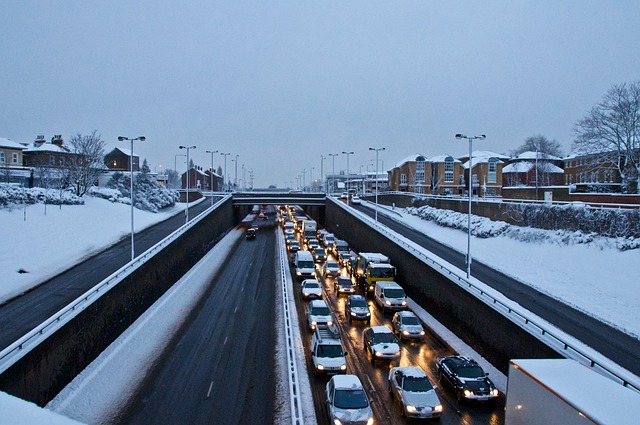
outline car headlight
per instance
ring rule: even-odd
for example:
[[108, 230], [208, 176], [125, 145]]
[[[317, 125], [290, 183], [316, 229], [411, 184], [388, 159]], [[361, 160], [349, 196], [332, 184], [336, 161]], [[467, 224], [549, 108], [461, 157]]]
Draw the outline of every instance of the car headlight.
[[377, 357], [381, 357], [383, 354], [381, 352], [377, 352], [376, 350], [375, 354]]
[[469, 390], [465, 389], [464, 391], [464, 395], [465, 397], [469, 397], [473, 395], [473, 392]]
[[403, 306], [407, 304], [405, 300], [403, 300], [402, 303]]
[[425, 334], [425, 331], [421, 331], [420, 334], [422, 336], [426, 335]]
[[311, 324], [312, 326], [316, 326], [317, 322], [316, 321], [312, 321]]
[[333, 324], [333, 322], [332, 321], [328, 321], [327, 324], [327, 326], [332, 326]]
[[335, 418], [337, 419], [334, 419], [333, 423], [335, 424], [333, 425], [342, 425], [342, 423], [339, 419]]
[[405, 330], [406, 331], [403, 331], [404, 336], [405, 335], [409, 335], [410, 334], [409, 331]]
[[308, 297], [310, 294], [306, 292], [304, 294], [305, 297]]
[[499, 394], [497, 389], [493, 388], [495, 389], [491, 390], [491, 395], [494, 396], [498, 396], [498, 394]]
[[395, 356], [400, 356], [401, 354], [401, 352], [399, 351], [395, 353]]
[[302, 273], [299, 271], [297, 271], [296, 274], [297, 276], [301, 276]]
[[372, 417], [370, 417], [367, 422], [367, 425], [373, 425], [374, 421], [374, 418]]
[[442, 412], [443, 408], [444, 407], [440, 404], [437, 405], [433, 407], [433, 411], [440, 412]]
[[391, 304], [391, 302], [387, 300], [385, 303], [385, 304], [390, 306]]
[[318, 364], [317, 367], [317, 369], [321, 371], [324, 370], [324, 366], [320, 364]]
[[351, 316], [356, 316], [356, 313], [352, 312], [351, 311]]
[[346, 364], [342, 364], [340, 369], [342, 370], [346, 370]]
[[415, 406], [409, 404], [409, 405], [406, 406], [406, 411], [410, 413], [414, 413], [416, 410]]
[[366, 316], [370, 316], [370, 314], [372, 313], [368, 312], [367, 311]]

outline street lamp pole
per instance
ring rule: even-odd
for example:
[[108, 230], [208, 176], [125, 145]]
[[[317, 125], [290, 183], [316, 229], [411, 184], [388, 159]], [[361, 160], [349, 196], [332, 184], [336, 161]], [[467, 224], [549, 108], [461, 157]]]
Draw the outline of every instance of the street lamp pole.
[[227, 171], [226, 160], [228, 155], [230, 155], [230, 153], [220, 153], [223, 157], [224, 155], [224, 170], [223, 187], [226, 192], [227, 189]]
[[194, 148], [195, 150], [196, 146], [179, 146], [179, 149], [186, 149], [187, 170], [186, 187], [186, 203], [187, 201], [185, 220], [185, 224], [188, 224], [189, 218], [189, 197], [190, 193], [189, 168], [189, 150]]
[[347, 190], [347, 205], [350, 205], [349, 188], [349, 178], [350, 174], [349, 169], [349, 156], [355, 153], [353, 152], [349, 152], [343, 151], [342, 154], [345, 154], [347, 158], [347, 169], [346, 184], [345, 186]]
[[310, 192], [313, 192], [313, 173], [314, 167], [311, 167], [310, 170]]
[[376, 153], [376, 171], [374, 180], [376, 185], [375, 198], [375, 220], [377, 223], [378, 219], [378, 155], [380, 151], [384, 151], [385, 149], [384, 147], [378, 148], [374, 148], [370, 147], [369, 150], [371, 151], [375, 151]]
[[469, 151], [468, 194], [468, 233], [467, 256], [466, 260], [467, 266], [467, 279], [469, 279], [471, 274], [471, 264], [472, 260], [471, 253], [471, 208], [472, 186], [472, 169], [473, 165], [472, 160], [472, 141], [476, 139], [479, 140], [484, 140], [486, 137], [486, 135], [469, 136], [462, 134], [455, 134], [456, 139], [467, 139], [469, 144]]
[[321, 164], [320, 181], [320, 185], [322, 189], [323, 192], [326, 193], [326, 188], [324, 184], [324, 177], [323, 162], [325, 158], [322, 154], [321, 157]]
[[[210, 173], [211, 171], [210, 178], [210, 188], [211, 192], [215, 192], [214, 191], [214, 179], [213, 175], [214, 171], [214, 154], [219, 152], [218, 150], [214, 151], [206, 150], [206, 153], [210, 153], [211, 155], [211, 168]], [[213, 205], [213, 193], [211, 195], [211, 205]]]
[[235, 168], [234, 185], [234, 190], [237, 190], [237, 170], [238, 160], [239, 154], [236, 154], [235, 157]]
[[331, 154], [327, 154], [332, 157], [332, 168], [333, 166], [332, 173], [332, 184], [331, 193], [332, 195], [335, 191], [335, 157], [339, 155], [340, 154], [334, 153], [336, 154], [330, 153]]
[[120, 136], [117, 141], [130, 141], [131, 148], [130, 153], [130, 184], [131, 206], [131, 261], [133, 261], [135, 257], [134, 238], [134, 202], [133, 179], [133, 145], [135, 140], [144, 141], [146, 140], [145, 136], [141, 136], [134, 138], [129, 138]]

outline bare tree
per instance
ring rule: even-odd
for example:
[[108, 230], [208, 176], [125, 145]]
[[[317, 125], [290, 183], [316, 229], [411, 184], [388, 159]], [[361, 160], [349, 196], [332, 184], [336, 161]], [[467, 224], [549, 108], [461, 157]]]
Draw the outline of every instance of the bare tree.
[[528, 151], [537, 152], [551, 156], [562, 157], [563, 155], [562, 149], [560, 143], [554, 139], [549, 139], [542, 134], [531, 136], [526, 138], [521, 146], [513, 150], [512, 155], [516, 156]]
[[77, 196], [82, 196], [87, 192], [90, 187], [96, 183], [104, 167], [104, 152], [105, 142], [101, 140], [101, 136], [96, 134], [96, 129], [89, 135], [83, 135], [79, 133], [71, 137], [69, 142], [74, 156], [73, 163], [69, 164], [69, 169], [70, 184], [75, 187], [75, 192]]
[[599, 154], [590, 166], [593, 172], [612, 167], [616, 168], [622, 178], [623, 188], [627, 191], [631, 191], [634, 184], [636, 193], [640, 193], [640, 80], [631, 82], [615, 85], [604, 95], [602, 100], [574, 125], [574, 133], [576, 137], [573, 143], [573, 150], [579, 154]]

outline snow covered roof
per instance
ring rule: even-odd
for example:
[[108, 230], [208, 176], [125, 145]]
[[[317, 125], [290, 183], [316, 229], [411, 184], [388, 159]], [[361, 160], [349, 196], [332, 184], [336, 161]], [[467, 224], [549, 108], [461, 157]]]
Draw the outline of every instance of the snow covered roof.
[[531, 159], [535, 160], [537, 156], [538, 160], [542, 159], [553, 160], [557, 160], [559, 161], [563, 159], [552, 155], [541, 152], [529, 151], [527, 151], [520, 154], [513, 158], [515, 160], [527, 160]]
[[[502, 174], [509, 173], [525, 173], [535, 168], [535, 162], [527, 161], [521, 161], [512, 163], [506, 166], [502, 170]], [[545, 173], [552, 173], [563, 174], [564, 170], [557, 166], [548, 162], [539, 162], [538, 169]]]
[[395, 164], [392, 168], [398, 168], [404, 164], [410, 162], [415, 162], [418, 157], [423, 157], [426, 161], [426, 156], [419, 153], [415, 153], [405, 158], [399, 162]]
[[[478, 150], [476, 151], [472, 151], [472, 155], [474, 159], [474, 163], [476, 162], [476, 158], [488, 158], [493, 157], [497, 158], [501, 160], [506, 160], [510, 159], [510, 157], [506, 155], [497, 153], [490, 151], [482, 151]], [[468, 154], [458, 157], [461, 160], [468, 160]]]
[[354, 375], [336, 375], [332, 378], [334, 382], [335, 388], [345, 388], [349, 389], [362, 388], [362, 385], [358, 377]]
[[12, 140], [0, 137], [0, 147], [3, 147], [17, 149], [24, 149], [27, 148], [23, 145], [19, 143], [12, 141]]
[[419, 378], [425, 377], [427, 376], [424, 371], [420, 368], [416, 366], [405, 366], [403, 367], [399, 367], [402, 371], [405, 376], [407, 376]]
[[34, 144], [30, 144], [25, 150], [25, 152], [50, 152], [69, 153], [69, 149], [65, 147], [62, 147], [52, 143], [43, 143], [38, 146]]
[[[117, 147], [113, 149], [115, 150], [113, 151], [118, 150], [127, 156], [131, 156], [131, 150], [125, 148]], [[134, 157], [138, 157], [138, 156], [134, 151], [133, 155]]]
[[[471, 165], [475, 166], [478, 164], [488, 163], [491, 158], [495, 158], [499, 164], [505, 163], [502, 161], [497, 157], [493, 155], [485, 156], [477, 156], [475, 151], [473, 154], [473, 164]], [[466, 161], [463, 165], [464, 170], [465, 169], [469, 169], [468, 168], [469, 161]], [[492, 153], [490, 152], [485, 152], [488, 153]]]
[[444, 154], [446, 155], [441, 155], [435, 156], [429, 159], [428, 161], [432, 163], [441, 163], [445, 162], [446, 159], [450, 157], [454, 159], [454, 163], [460, 163], [461, 161], [450, 155]]

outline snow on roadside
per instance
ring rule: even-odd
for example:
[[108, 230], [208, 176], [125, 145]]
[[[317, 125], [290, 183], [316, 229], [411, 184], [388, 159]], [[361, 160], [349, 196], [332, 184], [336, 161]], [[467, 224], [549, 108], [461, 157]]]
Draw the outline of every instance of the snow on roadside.
[[93, 362], [47, 405], [48, 409], [86, 423], [97, 424], [108, 424], [117, 418], [123, 407], [141, 385], [147, 372], [152, 369], [166, 346], [180, 328], [207, 289], [214, 275], [224, 266], [227, 255], [233, 246], [244, 234], [239, 230], [232, 230], [208, 252], [205, 256]]

